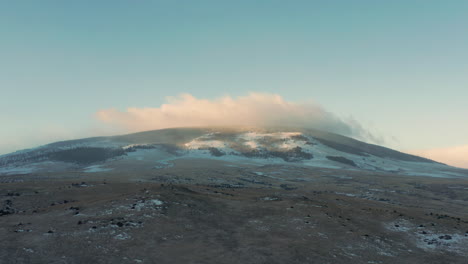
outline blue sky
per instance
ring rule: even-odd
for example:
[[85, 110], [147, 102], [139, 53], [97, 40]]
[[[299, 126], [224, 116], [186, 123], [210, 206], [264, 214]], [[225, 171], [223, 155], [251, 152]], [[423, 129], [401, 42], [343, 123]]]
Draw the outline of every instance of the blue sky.
[[98, 110], [113, 108], [124, 110], [128, 107], [158, 107], [165, 102], [165, 97], [187, 92], [198, 98], [214, 99], [225, 95], [242, 96], [250, 92], [279, 94], [286, 100], [296, 102], [313, 100], [340, 117], [353, 118], [370, 130], [385, 137], [385, 145], [403, 150], [438, 148], [468, 145], [468, 15], [468, 1], [358, 1], [116, 1], [14, 1], [0, 0], [0, 138], [0, 153], [63, 139], [110, 133], [94, 117]]

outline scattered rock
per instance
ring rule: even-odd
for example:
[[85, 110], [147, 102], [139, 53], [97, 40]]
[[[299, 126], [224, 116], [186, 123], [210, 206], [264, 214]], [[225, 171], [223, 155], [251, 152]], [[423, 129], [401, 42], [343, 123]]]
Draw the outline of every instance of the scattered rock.
[[17, 211], [13, 208], [13, 202], [10, 200], [5, 200], [4, 203], [3, 208], [0, 209], [0, 216], [8, 215], [13, 214]]
[[447, 240], [451, 240], [452, 238], [452, 236], [448, 235], [442, 235], [444, 236], [439, 236], [439, 239]]

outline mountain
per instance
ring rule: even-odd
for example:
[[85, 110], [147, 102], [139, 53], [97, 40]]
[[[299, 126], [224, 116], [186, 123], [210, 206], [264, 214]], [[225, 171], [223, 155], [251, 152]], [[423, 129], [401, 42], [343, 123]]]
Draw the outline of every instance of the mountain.
[[465, 170], [327, 132], [296, 128], [240, 128], [210, 127], [206, 128], [174, 128], [110, 137], [99, 137], [59, 142], [0, 156], [0, 238], [0, 263], [225, 263], [229, 264], [286, 263], [296, 264], [309, 263], [452, 263], [467, 264], [468, 255], [468, 175]]
[[388, 148], [362, 142], [345, 136], [318, 130], [298, 128], [261, 128], [245, 127], [241, 128], [210, 127], [206, 128], [175, 128], [149, 131], [119, 136], [90, 138], [58, 142], [31, 149], [0, 156], [0, 175], [6, 175], [72, 171], [95, 172], [138, 169], [149, 170], [170, 165], [172, 161], [186, 159], [208, 159], [236, 163], [254, 163], [259, 165], [272, 164], [286, 164], [298, 166], [338, 169], [369, 171], [407, 175], [443, 177], [464, 177], [468, 175], [466, 170], [455, 168], [424, 158], [399, 152]]

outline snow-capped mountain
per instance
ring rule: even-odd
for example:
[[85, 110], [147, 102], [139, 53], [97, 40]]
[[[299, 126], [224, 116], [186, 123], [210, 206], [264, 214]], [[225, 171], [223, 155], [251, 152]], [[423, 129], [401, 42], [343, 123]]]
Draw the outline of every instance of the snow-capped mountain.
[[100, 172], [137, 169], [159, 169], [173, 165], [171, 161], [183, 159], [210, 159], [222, 162], [258, 164], [285, 164], [337, 169], [372, 171], [397, 174], [442, 177], [468, 177], [467, 170], [459, 169], [427, 159], [407, 154], [379, 146], [366, 143], [336, 134], [311, 129], [273, 128], [175, 128], [143, 132], [120, 136], [91, 138], [58, 142], [31, 149], [0, 156], [0, 175], [30, 174], [48, 172], [72, 171], [85, 172]]

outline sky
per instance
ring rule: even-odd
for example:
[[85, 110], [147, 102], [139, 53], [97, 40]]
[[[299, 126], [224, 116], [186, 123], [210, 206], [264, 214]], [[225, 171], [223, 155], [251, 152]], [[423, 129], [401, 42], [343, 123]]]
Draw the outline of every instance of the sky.
[[[122, 1], [0, 0], [0, 154], [61, 140], [124, 133], [153, 127], [141, 126], [148, 118], [152, 123], [169, 120], [155, 118], [164, 108], [185, 117], [171, 125], [184, 124], [190, 111], [190, 118], [201, 118], [191, 111], [198, 105], [226, 113], [243, 107], [242, 103], [260, 100], [265, 109], [275, 108], [273, 113], [292, 114], [296, 120], [307, 120], [306, 114], [316, 113], [341, 128], [346, 127], [349, 136], [457, 165], [468, 168], [468, 68], [468, 0], [434, 1], [430, 0], [282, 1], [269, 0], [207, 1]], [[224, 111], [225, 103], [239, 107]], [[263, 114], [256, 117], [271, 119]]]

